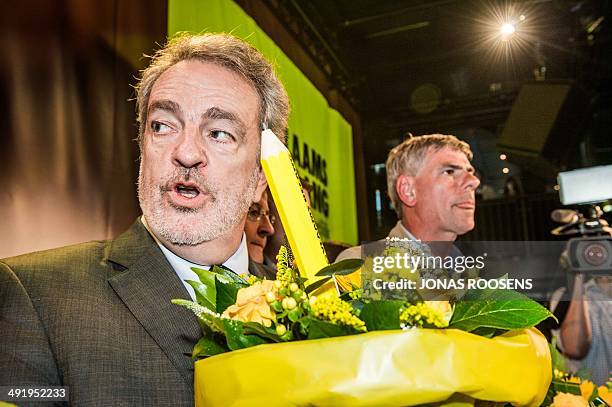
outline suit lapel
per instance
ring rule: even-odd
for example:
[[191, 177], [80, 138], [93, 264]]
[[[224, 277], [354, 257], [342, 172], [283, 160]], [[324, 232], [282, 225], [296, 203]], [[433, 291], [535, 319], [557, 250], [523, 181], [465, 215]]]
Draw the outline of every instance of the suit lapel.
[[173, 298], [191, 299], [187, 291], [155, 242], [138, 219], [130, 230], [112, 242], [109, 252], [108, 260], [123, 271], [111, 276], [108, 280], [113, 289], [136, 319], [155, 341], [185, 379], [189, 385], [193, 386], [193, 363], [190, 356], [192, 348], [200, 336], [200, 328], [194, 315], [189, 311], [170, 302]]

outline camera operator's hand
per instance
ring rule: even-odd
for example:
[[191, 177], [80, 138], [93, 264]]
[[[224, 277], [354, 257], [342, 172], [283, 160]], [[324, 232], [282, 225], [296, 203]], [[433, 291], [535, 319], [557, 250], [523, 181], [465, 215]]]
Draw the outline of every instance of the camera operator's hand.
[[583, 359], [587, 354], [591, 345], [592, 335], [591, 321], [588, 316], [588, 302], [584, 298], [584, 292], [585, 276], [579, 273], [574, 276], [574, 284], [572, 292], [571, 301], [565, 318], [561, 325], [561, 337], [564, 353], [568, 356], [574, 359]]

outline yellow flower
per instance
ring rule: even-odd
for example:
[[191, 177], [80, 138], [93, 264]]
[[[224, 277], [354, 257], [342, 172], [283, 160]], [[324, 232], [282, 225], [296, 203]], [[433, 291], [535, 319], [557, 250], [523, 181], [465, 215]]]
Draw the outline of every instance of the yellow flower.
[[283, 286], [287, 286], [292, 282], [293, 278], [293, 272], [290, 266], [289, 252], [285, 246], [281, 246], [277, 255], [277, 271], [276, 278]]
[[552, 407], [588, 407], [587, 401], [580, 396], [562, 392], [558, 392], [553, 399]]
[[598, 389], [598, 396], [605, 401], [608, 405], [612, 406], [612, 392], [605, 386], [600, 386]]
[[453, 308], [449, 301], [441, 300], [439, 301], [424, 301], [425, 305], [437, 312], [440, 316], [441, 315], [443, 320], [446, 321], [446, 327], [451, 320], [453, 313]]
[[426, 325], [434, 326], [439, 328], [443, 328], [447, 327], [452, 316], [453, 309], [447, 301], [426, 301], [424, 302], [406, 306], [400, 315], [400, 323], [405, 326], [412, 327], [422, 327]]
[[587, 380], [584, 380], [580, 385], [580, 389], [582, 397], [586, 400], [588, 401], [593, 392], [595, 388], [595, 385], [591, 382]]
[[271, 280], [256, 281], [251, 287], [242, 288], [238, 291], [236, 303], [226, 309], [222, 316], [228, 318], [245, 322], [254, 322], [259, 323], [269, 328], [276, 316], [274, 312], [267, 301], [266, 296], [270, 291], [276, 294], [277, 289]]
[[314, 315], [318, 320], [328, 321], [334, 324], [348, 326], [352, 327], [357, 330], [363, 332], [367, 331], [365, 324], [365, 322], [358, 318], [354, 313], [352, 306], [348, 303], [335, 296], [326, 296], [324, 297], [310, 297], [310, 304]]
[[251, 274], [240, 274], [240, 276], [243, 280], [247, 282], [248, 285], [253, 285], [258, 279], [257, 277]]

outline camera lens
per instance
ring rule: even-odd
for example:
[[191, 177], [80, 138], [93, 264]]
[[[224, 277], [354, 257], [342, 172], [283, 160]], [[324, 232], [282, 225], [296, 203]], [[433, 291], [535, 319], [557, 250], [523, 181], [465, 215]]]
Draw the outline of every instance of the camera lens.
[[583, 253], [584, 260], [588, 263], [593, 266], [599, 266], [603, 265], [606, 261], [609, 255], [608, 251], [606, 247], [600, 243], [593, 243], [588, 245], [584, 248]]

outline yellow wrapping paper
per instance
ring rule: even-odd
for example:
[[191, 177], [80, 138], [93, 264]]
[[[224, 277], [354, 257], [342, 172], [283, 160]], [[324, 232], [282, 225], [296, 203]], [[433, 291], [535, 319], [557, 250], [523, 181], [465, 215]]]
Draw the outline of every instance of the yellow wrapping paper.
[[409, 406], [427, 403], [443, 402], [453, 396], [453, 400], [471, 398], [537, 407], [543, 400], [551, 380], [551, 362], [548, 345], [544, 337], [535, 329], [516, 331], [491, 339], [452, 329], [444, 330], [415, 329], [407, 331], [380, 331], [344, 337], [257, 346], [216, 356], [195, 363], [195, 406]]

